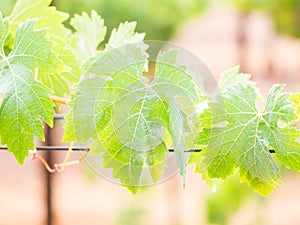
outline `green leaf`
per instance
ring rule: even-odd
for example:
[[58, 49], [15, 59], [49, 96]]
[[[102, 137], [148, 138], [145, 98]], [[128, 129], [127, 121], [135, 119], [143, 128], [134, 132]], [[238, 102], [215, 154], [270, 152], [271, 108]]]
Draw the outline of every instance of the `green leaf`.
[[[142, 52], [140, 48], [133, 45], [127, 45], [125, 47], [108, 51], [100, 55], [99, 57], [87, 62], [86, 68], [88, 71], [79, 83], [73, 97], [71, 104], [73, 109], [67, 116], [66, 133], [65, 131], [64, 141], [72, 141], [76, 135], [76, 141], [85, 142], [91, 138], [96, 138], [101, 130], [106, 126], [111, 119], [111, 111], [112, 106], [119, 96], [119, 92], [132, 83], [138, 81], [142, 76], [143, 67], [146, 61], [146, 55]], [[110, 76], [114, 76], [114, 80], [111, 80]], [[118, 74], [120, 68], [124, 69]], [[118, 57], [117, 62], [113, 59]], [[133, 65], [127, 66], [133, 63]], [[130, 52], [130, 54], [125, 53]]]
[[281, 128], [278, 123], [288, 124], [297, 118], [291, 103], [288, 99], [289, 95], [281, 93], [284, 85], [275, 85], [270, 91], [265, 109], [262, 113], [257, 109], [255, 105], [258, 94], [254, 86], [249, 82], [238, 82], [225, 89], [223, 99], [219, 96], [218, 101], [209, 103], [210, 109], [214, 108], [219, 109], [223, 107], [223, 116], [221, 110], [216, 110], [212, 113], [207, 109], [200, 117], [201, 121], [211, 122], [211, 128], [205, 128], [199, 137], [199, 143], [202, 143], [202, 137], [206, 143], [209, 134], [211, 136], [203, 154], [194, 155], [190, 163], [197, 163], [196, 172], [203, 172], [207, 171], [210, 178], [220, 178], [224, 179], [235, 172], [236, 168], [239, 168], [240, 177], [242, 181], [246, 181], [255, 190], [263, 195], [269, 195], [279, 182], [279, 176], [278, 169], [274, 160], [268, 149], [274, 149], [277, 157], [286, 167], [300, 170], [300, 144], [296, 142], [298, 131], [292, 128], [285, 127]]
[[64, 27], [63, 23], [70, 16], [66, 13], [57, 11], [55, 7], [49, 6], [52, 1], [50, 0], [18, 0], [11, 14], [8, 19], [10, 23], [9, 30], [14, 38], [18, 27], [20, 25], [27, 19], [37, 19], [36, 28], [47, 28], [47, 37], [53, 42], [53, 46], [52, 50], [56, 53], [61, 62], [58, 66], [53, 67], [53, 73], [39, 73], [36, 78], [51, 89], [52, 89], [55, 95], [64, 96], [64, 94], [69, 94], [69, 87], [68, 82], [77, 82], [82, 73], [79, 69], [80, 65], [77, 61], [74, 53], [69, 45], [69, 37], [71, 33], [69, 30]]
[[[225, 115], [226, 115], [223, 98], [222, 97], [222, 93], [226, 93], [226, 89], [231, 89], [233, 85], [238, 85], [236, 84], [245, 85], [249, 84], [251, 75], [247, 74], [240, 74], [239, 71], [239, 66], [236, 66], [231, 69], [222, 73], [219, 80], [218, 84], [219, 90], [217, 90], [216, 96], [216, 100], [219, 104], [210, 104], [208, 109], [204, 110], [206, 112], [205, 113], [201, 115], [200, 120], [201, 126], [205, 128], [210, 128], [213, 122], [214, 119], [217, 124], [220, 120], [221, 121], [225, 120]], [[211, 131], [209, 130], [204, 130], [200, 135], [201, 142], [203, 145], [203, 138], [207, 141], [207, 137], [203, 137], [203, 136], [211, 135]], [[209, 104], [209, 97], [205, 103]], [[214, 131], [219, 132], [216, 128]]]
[[107, 29], [104, 25], [104, 20], [98, 15], [96, 11], [92, 10], [90, 18], [86, 13], [82, 13], [83, 16], [75, 15], [70, 24], [73, 26], [76, 31], [73, 36], [71, 40], [75, 52], [77, 57], [80, 62], [84, 62], [88, 59], [92, 57], [96, 56], [97, 48], [102, 41], [103, 41], [106, 34]]
[[[294, 108], [292, 106], [292, 102], [289, 101], [290, 94], [288, 93], [280, 94], [284, 87], [284, 85], [274, 85], [269, 94], [267, 101], [267, 106], [264, 113], [265, 117], [264, 118], [267, 126], [266, 128], [267, 132], [265, 134], [270, 143], [270, 147], [274, 148], [276, 153], [277, 158], [283, 163], [285, 167], [295, 169], [293, 170], [300, 171], [300, 144], [297, 140], [300, 136], [300, 131], [295, 128], [287, 125], [291, 122], [297, 119]], [[282, 128], [279, 127], [278, 123], [282, 123], [286, 125]]]
[[[114, 92], [113, 86], [105, 76], [109, 77], [120, 69], [135, 62], [135, 65], [126, 68], [127, 70], [124, 75], [119, 81], [115, 82], [116, 90], [122, 89], [124, 84], [128, 84], [136, 80], [136, 78], [128, 76], [126, 72], [141, 74], [146, 61], [147, 54], [138, 47], [143, 43], [135, 43], [135, 45], [127, 44], [125, 43], [130, 43], [133, 35], [141, 36], [140, 34], [136, 34], [133, 29], [129, 31], [133, 34], [131, 35], [125, 35], [122, 43], [119, 42], [120, 48], [114, 48], [111, 46], [103, 51], [97, 51], [95, 57], [91, 57], [83, 66], [83, 70], [87, 71], [79, 83], [73, 97], [73, 101], [69, 104], [73, 108], [67, 116], [66, 118], [67, 122], [65, 126], [65, 134], [63, 139], [66, 141], [71, 141], [76, 140], [81, 142], [85, 142], [91, 138], [96, 138], [101, 130], [108, 124], [111, 119], [111, 106], [118, 96], [118, 92]], [[80, 27], [89, 26], [101, 25], [98, 28], [94, 27], [94, 29], [99, 29], [96, 36], [94, 38], [94, 48], [97, 44], [97, 38], [101, 42], [101, 35], [100, 33], [107, 29], [103, 25], [103, 21], [94, 12], [90, 21], [86, 16], [78, 17], [73, 22], [78, 30], [76, 35], [83, 34], [85, 40], [89, 34]], [[102, 93], [100, 88], [105, 88], [104, 94]], [[96, 125], [98, 120], [103, 122], [99, 125]], [[97, 73], [100, 76], [92, 76]], [[101, 95], [102, 100], [97, 99]], [[120, 25], [120, 27], [124, 27], [124, 25]], [[130, 24], [130, 29], [133, 27]], [[119, 30], [119, 35], [122, 33]], [[78, 23], [85, 23], [81, 25]], [[90, 49], [94, 53], [94, 50]]]
[[185, 71], [187, 69], [183, 66], [176, 65], [176, 58], [178, 53], [175, 49], [171, 51], [168, 51], [163, 54], [159, 54], [156, 65], [156, 71], [154, 80], [152, 84], [153, 85], [153, 89], [157, 94], [159, 98], [165, 99], [168, 103], [168, 111], [169, 117], [167, 121], [167, 128], [171, 136], [177, 161], [177, 164], [180, 170], [180, 174], [182, 175], [183, 184], [185, 184], [185, 168], [186, 164], [185, 160], [184, 153], [187, 149], [187, 144], [184, 139], [184, 133], [188, 133], [192, 131], [189, 129], [188, 120], [186, 113], [182, 110], [182, 106], [177, 103], [178, 102], [176, 97], [180, 97], [182, 98], [191, 105], [195, 105], [199, 97], [199, 91], [196, 87], [195, 83], [192, 81], [192, 77]]
[[[154, 120], [159, 116], [158, 113], [162, 112], [157, 110], [162, 107], [161, 103], [156, 99], [146, 96], [143, 100], [137, 103], [138, 104], [131, 109], [130, 117], [123, 112], [115, 116], [114, 114], [111, 122], [100, 135], [102, 146], [103, 144], [104, 155], [103, 168], [113, 168], [113, 176], [120, 179], [123, 185], [127, 187], [131, 191], [135, 193], [142, 187], [157, 182], [166, 165], [166, 157], [169, 152], [160, 134], [161, 124]], [[120, 108], [123, 110], [128, 99], [125, 97], [123, 101], [115, 103], [114, 108], [116, 110]], [[152, 181], [142, 181], [141, 178], [142, 174], [148, 173], [152, 176]], [[134, 94], [135, 97], [139, 98], [141, 96]], [[118, 123], [121, 119], [123, 123]]]
[[177, 52], [173, 50], [159, 55], [157, 60], [155, 78], [150, 82], [148, 78], [143, 76], [144, 67], [147, 62], [147, 55], [139, 44], [135, 45], [130, 44], [117, 49], [105, 51], [97, 57], [87, 62], [88, 73], [80, 83], [74, 95], [72, 104], [73, 108], [67, 119], [65, 140], [74, 140], [83, 143], [92, 139], [93, 143], [101, 140], [100, 149], [92, 149], [93, 152], [103, 152], [103, 166], [113, 168], [113, 175], [121, 180], [121, 183], [134, 193], [144, 184], [141, 176], [145, 171], [149, 170], [152, 177], [152, 182], [157, 182], [165, 166], [166, 157], [168, 153], [164, 138], [164, 129], [170, 133], [176, 154], [177, 161], [184, 181], [185, 169], [184, 152], [187, 148], [184, 138], [186, 133], [190, 132], [188, 123], [190, 119], [176, 100], [176, 96], [191, 104], [198, 99], [198, 91], [189, 74], [185, 72], [185, 67], [176, 65]]
[[239, 66], [236, 66], [231, 69], [227, 71], [226, 71], [222, 74], [221, 75], [219, 81], [219, 86], [222, 91], [225, 91], [225, 89], [230, 87], [232, 85], [239, 83], [243, 84], [247, 84], [248, 83], [251, 76], [252, 75], [246, 74], [240, 74], [239, 71]]
[[136, 33], [135, 30], [137, 24], [135, 23], [137, 22], [126, 22], [128, 21], [125, 22], [120, 24], [118, 28], [117, 29], [115, 28], [113, 29], [107, 45], [107, 47], [108, 49], [121, 47], [122, 46], [129, 44], [142, 42], [144, 40], [145, 36], [145, 34], [143, 33]]
[[296, 112], [299, 118], [300, 116], [300, 93], [294, 93], [296, 94], [292, 94], [289, 99], [291, 101], [294, 103], [293, 105], [296, 110]]
[[52, 36], [62, 37], [69, 33], [62, 23], [68, 19], [69, 15], [66, 13], [58, 11], [52, 6], [48, 7], [53, 0], [18, 0], [15, 5], [13, 10], [9, 18], [10, 30], [14, 37], [15, 35], [20, 24], [21, 24], [29, 18], [34, 19], [34, 18], [38, 19], [36, 27], [39, 28], [47, 28], [49, 29], [48, 33]]
[[57, 56], [51, 51], [52, 43], [45, 38], [46, 30], [34, 30], [33, 28], [36, 22], [32, 20], [25, 22], [17, 31], [13, 49], [7, 57], [4, 52], [4, 43], [8, 34], [8, 23], [2, 20], [2, 16], [0, 14], [0, 40], [1, 46], [0, 61], [0, 91], [3, 95], [3, 99], [0, 110], [0, 129], [1, 143], [7, 145], [9, 151], [14, 154], [19, 164], [23, 164], [24, 160], [28, 155], [28, 149], [35, 149], [34, 142], [34, 137], [44, 141], [42, 119], [52, 127], [54, 113], [53, 104], [49, 97], [51, 92], [46, 86], [35, 80], [34, 76], [41, 71], [45, 73], [50, 72], [52, 65], [57, 63]]

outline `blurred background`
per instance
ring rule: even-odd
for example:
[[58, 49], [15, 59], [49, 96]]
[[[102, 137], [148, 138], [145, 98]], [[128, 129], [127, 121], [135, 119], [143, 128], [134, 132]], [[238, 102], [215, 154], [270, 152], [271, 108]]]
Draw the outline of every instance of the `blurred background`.
[[[283, 185], [268, 198], [263, 198], [254, 193], [244, 184], [240, 184], [237, 177], [232, 177], [223, 182], [217, 182], [208, 187], [201, 179], [201, 175], [193, 175], [193, 167], [188, 168], [186, 188], [182, 188], [179, 175], [159, 185], [148, 188], [134, 196], [124, 188], [95, 175], [83, 164], [68, 167], [63, 173], [49, 175], [39, 161], [28, 159], [23, 167], [19, 167], [12, 155], [6, 152], [0, 152], [0, 225], [33, 225], [62, 225], [66, 224], [79, 225], [93, 224], [116, 225], [217, 225], [263, 225], [300, 225], [300, 175], [290, 171], [283, 171]], [[138, 21], [138, 32], [146, 32], [148, 39], [153, 39], [169, 41], [189, 50], [203, 60], [217, 79], [220, 73], [236, 65], [240, 65], [243, 72], [251, 73], [263, 95], [267, 94], [269, 88], [275, 83], [287, 83], [286, 90], [293, 91], [300, 91], [300, 0], [226, 0], [220, 1], [194, 0], [56, 0], [52, 4], [59, 9], [73, 14], [94, 9], [104, 18], [107, 26], [111, 29], [123, 21]], [[60, 142], [64, 121], [58, 119], [53, 130], [45, 129], [49, 138], [47, 145], [64, 145]], [[0, 0], [0, 9], [4, 15], [9, 15], [15, 0]], [[56, 152], [51, 154], [50, 161], [59, 162], [63, 160], [65, 153]], [[73, 159], [79, 159], [80, 155], [74, 154]]]

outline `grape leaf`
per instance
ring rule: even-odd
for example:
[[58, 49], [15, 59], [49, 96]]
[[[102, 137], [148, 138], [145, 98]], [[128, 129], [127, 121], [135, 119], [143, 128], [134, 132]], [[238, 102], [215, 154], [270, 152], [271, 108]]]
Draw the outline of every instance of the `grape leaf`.
[[[86, 63], [88, 66], [88, 71], [83, 77], [79, 83], [70, 104], [73, 108], [67, 116], [66, 120], [64, 140], [67, 141], [74, 141], [74, 138], [79, 141], [84, 143], [91, 138], [97, 138], [100, 132], [108, 123], [111, 118], [111, 108], [114, 102], [118, 99], [119, 91], [122, 90], [124, 85], [127, 85], [139, 79], [134, 76], [128, 76], [128, 74], [141, 74], [144, 63], [145, 65], [146, 56], [140, 49], [134, 45], [128, 45], [122, 48], [109, 51], [96, 58], [92, 59]], [[124, 68], [123, 73], [112, 81], [110, 79], [111, 76], [119, 70], [132, 62], [136, 62], [134, 66]], [[103, 122], [98, 124], [98, 120]], [[113, 60], [118, 57], [117, 61]], [[130, 50], [131, 54], [127, 54]], [[96, 74], [99, 76], [94, 76]]]
[[231, 85], [239, 83], [244, 84], [250, 81], [250, 77], [252, 77], [248, 74], [239, 74], [239, 66], [236, 66], [231, 69], [228, 70], [221, 74], [218, 85], [221, 90], [221, 91], [225, 91], [225, 89], [230, 87]]
[[[102, 146], [105, 147], [104, 166], [108, 167], [110, 166], [114, 168], [114, 176], [120, 176], [123, 185], [128, 187], [134, 193], [140, 188], [137, 186], [143, 166], [137, 166], [146, 163], [145, 159], [150, 157], [149, 153], [134, 149], [130, 144], [128, 139], [122, 140], [127, 142], [126, 145], [119, 141], [120, 137], [114, 133], [114, 126], [121, 126], [117, 128], [123, 131], [122, 136], [127, 127], [125, 123], [119, 123], [121, 115], [127, 115], [125, 110], [121, 113], [117, 113], [114, 117], [115, 123], [112, 123], [113, 119], [112, 110], [125, 103], [128, 107], [128, 102], [123, 102], [122, 99], [127, 100], [129, 99], [120, 98], [121, 93], [128, 88], [134, 87], [133, 83], [139, 83], [142, 78], [142, 73], [146, 58], [146, 56], [139, 47], [128, 45], [124, 47], [126, 51], [122, 48], [107, 52], [96, 60], [93, 65], [90, 66], [89, 73], [96, 74], [99, 76], [91, 76], [87, 75], [79, 84], [73, 100], [73, 111], [68, 115], [67, 120], [66, 131], [64, 139], [70, 140], [75, 137], [75, 141], [84, 142], [91, 138], [97, 140], [101, 133]], [[136, 133], [145, 140], [145, 144], [151, 142], [151, 137], [146, 136], [142, 137], [145, 133], [146, 128], [140, 130]], [[101, 76], [106, 75], [112, 77], [112, 80], [102, 78]], [[133, 158], [127, 155], [127, 159], [122, 156], [126, 153], [130, 155], [132, 151]], [[92, 148], [91, 153], [102, 150]], [[117, 63], [113, 66], [115, 57], [118, 57]], [[123, 154], [115, 154], [118, 149]], [[137, 117], [133, 117], [131, 121], [137, 120]], [[162, 139], [158, 144], [162, 147]], [[140, 97], [138, 92], [135, 96]], [[158, 171], [156, 168], [151, 171]], [[130, 138], [130, 134], [125, 136]], [[156, 150], [156, 145], [152, 144]], [[121, 72], [118, 68], [122, 68]], [[145, 92], [141, 90], [143, 95]], [[146, 109], [142, 107], [141, 110]], [[124, 126], [118, 125], [123, 124]]]
[[30, 20], [24, 23], [17, 31], [13, 50], [6, 56], [4, 50], [4, 44], [8, 34], [8, 22], [3, 20], [0, 13], [0, 42], [1, 46], [0, 57], [0, 91], [3, 95], [3, 99], [0, 109], [0, 129], [1, 143], [7, 145], [9, 151], [14, 154], [19, 164], [23, 164], [25, 159], [28, 155], [28, 149], [35, 149], [34, 142], [34, 137], [44, 141], [42, 119], [52, 127], [54, 113], [53, 104], [49, 96], [51, 92], [48, 88], [41, 83], [35, 80], [34, 76], [41, 71], [50, 73], [52, 65], [58, 64], [56, 54], [51, 51], [52, 43], [45, 38], [46, 30], [34, 30], [35, 20]]
[[[102, 112], [102, 108], [98, 109], [98, 113], [94, 114], [94, 108], [98, 107], [94, 105], [99, 94], [100, 87], [104, 86], [106, 81], [102, 76], [110, 76], [121, 68], [133, 62], [145, 64], [145, 52], [140, 56], [141, 51], [136, 46], [144, 45], [142, 42], [136, 43], [136, 38], [132, 38], [136, 35], [141, 38], [143, 36], [138, 34], [132, 29], [132, 23], [126, 25], [122, 25], [123, 29], [119, 30], [117, 34], [122, 36], [121, 30], [124, 30], [125, 34], [123, 36], [127, 36], [127, 39], [121, 39], [118, 43], [119, 49], [115, 49], [111, 46], [103, 51], [97, 51], [95, 57], [91, 57], [83, 66], [83, 70], [88, 72], [81, 80], [74, 93], [73, 100], [69, 103], [71, 107], [76, 109], [70, 111], [66, 117], [65, 133], [63, 140], [66, 141], [74, 141], [75, 139], [81, 142], [85, 142], [92, 137], [96, 138], [98, 134], [96, 131], [95, 121], [99, 121], [103, 115], [109, 121], [110, 112], [108, 111], [109, 107], [108, 107]], [[110, 95], [106, 95], [106, 99], [101, 103], [102, 105], [106, 102], [109, 103], [115, 101], [114, 97], [111, 93]], [[83, 27], [86, 19], [82, 20], [77, 20], [78, 25], [77, 25], [79, 34], [83, 32], [79, 27]], [[95, 18], [89, 21], [92, 22], [91, 26], [95, 26], [92, 24], [103, 24], [95, 14]], [[102, 33], [104, 28], [101, 26], [95, 27], [97, 34]], [[132, 49], [131, 53], [128, 57], [123, 54], [131, 48]], [[92, 74], [101, 74], [101, 76], [88, 77]], [[127, 45], [130, 41], [131, 39], [135, 45]], [[106, 121], [100, 128], [104, 128], [107, 124]], [[124, 75], [124, 79], [129, 79], [131, 78]], [[72, 114], [75, 110], [76, 115]], [[119, 60], [111, 60], [116, 58]], [[126, 81], [130, 84], [130, 80]], [[77, 138], [75, 134], [79, 134]], [[94, 47], [97, 47], [95, 43]], [[94, 52], [94, 50], [88, 50]], [[87, 77], [90, 79], [85, 79]], [[107, 111], [108, 113], [103, 113]]]
[[69, 93], [69, 88], [68, 81], [77, 82], [82, 74], [81, 70], [79, 69], [80, 63], [76, 59], [75, 55], [72, 50], [71, 46], [69, 46], [69, 37], [71, 33], [69, 30], [64, 27], [63, 23], [70, 16], [66, 13], [55, 10], [55, 7], [48, 5], [53, 1], [49, 0], [18, 0], [9, 18], [10, 25], [9, 30], [14, 38], [18, 26], [23, 23], [27, 19], [37, 19], [36, 28], [47, 28], [47, 37], [53, 42], [53, 46], [52, 50], [56, 53], [61, 62], [59, 67], [53, 67], [53, 73], [41, 73], [37, 74], [37, 79], [53, 90], [54, 94], [61, 96]]
[[67, 33], [69, 33], [62, 23], [68, 19], [68, 14], [63, 12], [57, 11], [54, 6], [49, 6], [52, 0], [18, 0], [16, 3], [10, 16], [9, 15], [10, 30], [13, 35], [15, 34], [20, 24], [21, 24], [25, 21], [30, 18], [34, 19], [34, 18], [38, 19], [36, 27], [39, 28], [48, 28], [48, 34], [60, 37], [64, 36]]
[[75, 15], [70, 24], [75, 28], [76, 32], [73, 36], [71, 40], [75, 52], [77, 57], [80, 62], [84, 62], [88, 59], [92, 57], [96, 56], [98, 45], [103, 41], [106, 34], [107, 29], [104, 25], [104, 20], [98, 15], [96, 11], [92, 10], [90, 18], [86, 13], [81, 14], [83, 16]]
[[[103, 168], [113, 168], [113, 174], [115, 178], [120, 178], [121, 182], [125, 186], [131, 191], [135, 193], [139, 190], [141, 186], [147, 185], [149, 181], [145, 184], [140, 180], [142, 173], [150, 172], [153, 182], [157, 182], [166, 165], [166, 158], [168, 151], [166, 146], [161, 137], [161, 122], [157, 119], [167, 115], [163, 104], [153, 96], [145, 93], [145, 88], [141, 86], [140, 90], [132, 94], [127, 91], [128, 99], [126, 96], [114, 103], [113, 110], [117, 112], [123, 111], [119, 113], [112, 114], [112, 120], [100, 135], [101, 142], [103, 146], [104, 155]], [[127, 105], [133, 105], [132, 109]], [[145, 98], [140, 99], [141, 96]]]
[[223, 93], [223, 98], [218, 97], [218, 101], [209, 103], [210, 108], [219, 108], [224, 107], [223, 115], [220, 115], [220, 110], [211, 113], [212, 110], [206, 110], [200, 117], [201, 122], [211, 122], [212, 128], [205, 128], [199, 137], [199, 144], [209, 136], [208, 146], [204, 148], [204, 153], [200, 154], [194, 154], [189, 162], [197, 164], [196, 172], [203, 172], [207, 171], [210, 178], [225, 178], [234, 173], [235, 169], [239, 168], [240, 177], [242, 181], [247, 181], [252, 188], [263, 195], [269, 195], [279, 182], [279, 175], [277, 166], [268, 149], [274, 149], [277, 157], [286, 167], [300, 171], [300, 145], [296, 140], [300, 133], [296, 129], [288, 127], [281, 128], [278, 122], [287, 124], [297, 118], [291, 103], [288, 99], [289, 94], [281, 93], [284, 85], [276, 85], [270, 90], [267, 101], [265, 110], [261, 112], [257, 109], [255, 105], [258, 94], [256, 88], [249, 82], [235, 83], [227, 87]]
[[136, 33], [135, 30], [137, 24], [135, 23], [137, 22], [126, 22], [128, 21], [125, 22], [120, 24], [118, 28], [117, 29], [115, 28], [113, 29], [107, 45], [107, 49], [116, 48], [132, 43], [139, 43], [144, 40], [145, 36], [145, 34], [143, 33]]
[[200, 92], [197, 88], [190, 75], [184, 71], [187, 69], [183, 66], [176, 65], [176, 58], [178, 53], [176, 50], [172, 50], [158, 55], [156, 66], [156, 71], [154, 80], [152, 84], [153, 85], [153, 89], [157, 94], [159, 98], [166, 99], [169, 108], [168, 112], [169, 116], [167, 123], [168, 124], [167, 128], [171, 136], [174, 149], [176, 156], [177, 162], [184, 185], [185, 183], [185, 164], [184, 153], [187, 149], [187, 144], [184, 139], [184, 135], [192, 131], [189, 128], [187, 116], [183, 110], [182, 110], [180, 105], [177, 105], [177, 99], [174, 97], [178, 96], [184, 99], [190, 105], [195, 105], [199, 97]]
[[184, 133], [189, 131], [188, 118], [175, 99], [177, 95], [191, 103], [198, 99], [198, 92], [190, 75], [185, 72], [185, 67], [176, 65], [177, 51], [169, 51], [159, 55], [157, 60], [155, 77], [151, 82], [143, 75], [144, 67], [147, 62], [147, 57], [141, 45], [133, 44], [105, 52], [86, 64], [89, 64], [87, 75], [79, 84], [72, 103], [73, 110], [69, 115], [67, 120], [65, 140], [74, 140], [81, 142], [85, 142], [92, 138], [94, 141], [101, 140], [101, 149], [91, 149], [92, 152], [104, 152], [104, 159], [103, 166], [113, 168], [114, 177], [120, 178], [122, 184], [135, 193], [143, 185], [140, 180], [142, 172], [149, 169], [154, 183], [157, 181], [163, 170], [168, 152], [164, 141], [163, 128], [170, 133], [183, 179], [185, 174], [185, 162], [183, 154], [186, 149]]
[[295, 104], [292, 105], [296, 108], [296, 112], [299, 117], [300, 117], [300, 93], [294, 93], [296, 94], [292, 94], [289, 99], [291, 101]]

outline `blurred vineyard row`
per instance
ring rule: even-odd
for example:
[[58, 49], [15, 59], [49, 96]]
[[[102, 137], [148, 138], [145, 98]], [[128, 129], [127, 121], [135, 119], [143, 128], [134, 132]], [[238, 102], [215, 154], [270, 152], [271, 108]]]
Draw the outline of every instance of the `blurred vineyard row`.
[[[116, 1], [106, 0], [55, 0], [51, 3], [59, 9], [70, 13], [71, 15], [85, 11], [89, 12], [94, 9], [104, 18], [109, 29], [116, 26], [122, 21], [138, 21], [138, 32], [147, 32], [147, 39], [165, 40], [169, 40], [184, 21], [205, 11], [209, 5], [221, 1], [211, 0], [136, 0], [120, 0]], [[227, 3], [233, 5], [242, 12], [246, 14], [254, 10], [259, 10], [264, 12], [271, 16], [278, 32], [296, 37], [300, 37], [300, 0], [224, 0], [223, 3]], [[0, 9], [4, 14], [8, 14], [11, 10], [16, 0], [0, 0]]]

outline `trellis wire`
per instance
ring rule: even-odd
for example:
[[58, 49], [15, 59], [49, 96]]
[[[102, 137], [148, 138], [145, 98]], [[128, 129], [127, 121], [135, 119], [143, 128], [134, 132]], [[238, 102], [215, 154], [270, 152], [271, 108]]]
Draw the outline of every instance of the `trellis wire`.
[[[36, 149], [38, 151], [68, 151], [69, 149], [69, 147], [67, 146], [37, 146]], [[73, 146], [72, 151], [88, 151], [91, 150], [87, 147], [74, 147]], [[193, 153], [198, 152], [198, 153], [202, 151], [202, 149], [190, 149], [185, 151], [187, 153]], [[7, 150], [7, 147], [5, 146], [0, 146], [0, 150]], [[169, 148], [168, 150], [169, 152], [173, 152], [176, 151], [172, 148]], [[269, 150], [270, 153], [275, 153], [275, 150]]]
[[[69, 147], [67, 146], [36, 146], [36, 149], [34, 150], [41, 151], [68, 151], [69, 149]], [[74, 147], [73, 146], [72, 151], [88, 151], [90, 150], [89, 147]], [[64, 119], [66, 115], [66, 114], [61, 113], [57, 113], [56, 115], [55, 113], [54, 119], [57, 120]], [[190, 149], [185, 151], [187, 153], [200, 152], [203, 150], [201, 149]], [[6, 146], [0, 146], [0, 150], [8, 150]], [[172, 148], [168, 148], [169, 152], [173, 152], [176, 151]], [[270, 153], [275, 153], [275, 150], [269, 150]]]

